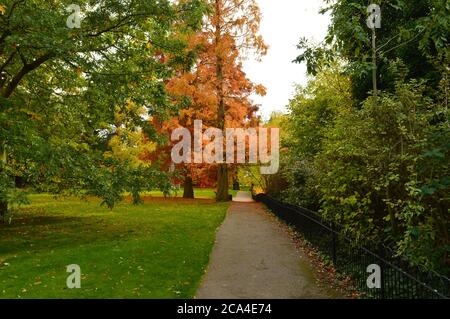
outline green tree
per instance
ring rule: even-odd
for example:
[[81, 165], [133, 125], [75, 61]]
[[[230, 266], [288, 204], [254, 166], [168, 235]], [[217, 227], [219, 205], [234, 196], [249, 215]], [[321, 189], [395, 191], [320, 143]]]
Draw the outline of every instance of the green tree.
[[[450, 29], [450, 6], [447, 0], [420, 0], [416, 1], [398, 0], [374, 1], [380, 5], [382, 17], [382, 27], [376, 31], [379, 89], [394, 93], [397, 80], [397, 73], [390, 72], [390, 66], [393, 61], [401, 60], [409, 71], [405, 80], [416, 79], [424, 80], [428, 83], [426, 94], [430, 96], [436, 95], [443, 68], [444, 56], [448, 49]], [[301, 40], [299, 46], [303, 53], [295, 60], [299, 62], [307, 62], [308, 70], [314, 74], [321, 67], [338, 57], [346, 62], [347, 73], [351, 76], [353, 93], [358, 102], [364, 101], [372, 87], [372, 80], [371, 73], [373, 66], [371, 59], [372, 50], [371, 31], [366, 25], [368, 1], [356, 0], [336, 1], [326, 0], [327, 7], [322, 11], [330, 13], [332, 19], [327, 36], [323, 44], [316, 46], [312, 45], [305, 39]]]
[[[424, 96], [424, 86], [414, 82], [398, 84], [395, 94], [381, 93], [378, 104], [373, 103], [370, 99], [365, 102], [362, 109], [341, 117], [334, 128], [328, 131], [324, 150], [317, 156], [312, 180], [321, 199], [321, 211], [327, 217], [338, 221], [354, 233], [364, 235], [376, 241], [382, 241], [392, 247], [396, 247], [399, 254], [405, 257], [412, 263], [438, 269], [446, 272], [445, 265], [448, 252], [448, 210], [450, 203], [444, 193], [449, 191], [448, 176], [448, 160], [448, 146], [442, 139], [449, 134], [444, 129], [437, 130], [428, 122], [433, 116], [431, 101]], [[432, 143], [429, 139], [433, 132], [445, 133]], [[436, 173], [431, 169], [430, 164], [436, 166]]]
[[[105, 157], [103, 152], [108, 151], [110, 140], [117, 135], [116, 116], [118, 107], [126, 116], [128, 123], [121, 123], [121, 127], [142, 128], [149, 137], [155, 137], [155, 131], [141, 114], [126, 108], [131, 103], [146, 108], [147, 116], [162, 117], [173, 106], [165, 91], [164, 81], [170, 78], [175, 65], [192, 63], [179, 34], [197, 27], [201, 21], [205, 8], [200, 0], [174, 2], [166, 0], [136, 1], [111, 0], [95, 1], [78, 1], [82, 15], [79, 28], [71, 28], [70, 22], [75, 12], [66, 10], [73, 1], [9, 0], [3, 2], [0, 13], [0, 149], [2, 156], [0, 167], [0, 214], [4, 214], [7, 208], [7, 202], [14, 197], [14, 177], [21, 175], [30, 183], [55, 191], [66, 189], [87, 189], [89, 193], [103, 196], [111, 208], [123, 190], [129, 190], [131, 183], [127, 177], [136, 179], [137, 170], [125, 169], [126, 161]], [[150, 171], [142, 175], [152, 177], [154, 186], [164, 179], [154, 171]]]
[[315, 209], [319, 208], [319, 201], [317, 197], [314, 184], [309, 182], [314, 170], [314, 159], [323, 149], [327, 132], [334, 127], [338, 118], [352, 112], [354, 105], [351, 92], [351, 83], [349, 77], [342, 74], [342, 68], [337, 65], [332, 66], [319, 72], [316, 77], [311, 80], [305, 88], [298, 86], [294, 97], [290, 100], [288, 108], [289, 112], [289, 121], [285, 122], [284, 129], [287, 135], [283, 142], [288, 149], [288, 154], [282, 154], [284, 175], [291, 185], [286, 191], [282, 192], [282, 196], [288, 198], [291, 202]]
[[326, 217], [339, 221], [348, 231], [388, 244], [411, 263], [439, 270], [448, 275], [450, 201], [446, 195], [450, 192], [448, 138], [449, 119], [448, 104], [450, 61], [449, 57], [450, 5], [446, 0], [394, 1], [380, 1], [382, 13], [382, 29], [377, 30], [378, 83], [381, 90], [376, 99], [369, 96], [372, 85], [371, 30], [366, 26], [367, 3], [359, 0], [326, 1], [329, 6], [324, 10], [331, 13], [332, 20], [326, 40], [322, 45], [312, 46], [303, 38], [299, 46], [303, 51], [296, 61], [307, 63], [308, 71], [316, 77], [310, 83], [315, 84], [337, 61], [343, 64], [344, 72], [349, 78], [347, 93], [337, 98], [329, 98], [330, 89], [327, 85], [317, 86], [317, 90], [299, 91], [291, 104], [291, 130], [288, 171], [290, 200], [320, 210]]

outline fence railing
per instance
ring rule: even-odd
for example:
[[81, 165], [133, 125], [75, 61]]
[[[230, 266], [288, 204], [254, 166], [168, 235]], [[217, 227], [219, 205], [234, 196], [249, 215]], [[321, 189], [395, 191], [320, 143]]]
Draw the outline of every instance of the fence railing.
[[[298, 232], [327, 258], [331, 261], [339, 272], [350, 276], [360, 292], [363, 294], [362, 298], [389, 299], [450, 299], [450, 279], [435, 272], [412, 267], [404, 260], [394, 257], [394, 253], [388, 248], [382, 245], [365, 240], [357, 240], [344, 232], [342, 226], [326, 219], [317, 213], [306, 209], [281, 202], [265, 194], [260, 194], [253, 197], [256, 201], [264, 203], [274, 213], [287, 223], [295, 227]], [[379, 278], [369, 276], [376, 274], [379, 270]]]

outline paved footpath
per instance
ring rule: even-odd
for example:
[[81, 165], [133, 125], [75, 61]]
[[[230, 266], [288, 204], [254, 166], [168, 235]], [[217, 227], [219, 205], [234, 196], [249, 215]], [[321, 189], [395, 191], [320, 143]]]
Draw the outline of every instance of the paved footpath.
[[261, 203], [239, 203], [233, 202], [224, 221], [217, 234], [216, 243], [212, 253], [210, 264], [196, 297], [200, 299], [270, 299], [298, 299], [333, 298], [333, 292], [319, 288], [315, 283], [312, 267], [304, 254], [297, 250], [289, 234], [285, 225], [277, 221], [272, 215], [267, 212]]

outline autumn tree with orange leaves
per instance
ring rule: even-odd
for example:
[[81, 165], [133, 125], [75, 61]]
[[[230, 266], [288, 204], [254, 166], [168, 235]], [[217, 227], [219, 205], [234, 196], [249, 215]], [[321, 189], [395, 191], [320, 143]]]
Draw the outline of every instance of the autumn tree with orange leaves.
[[[264, 87], [255, 84], [248, 79], [242, 68], [242, 60], [249, 54], [259, 60], [267, 51], [267, 47], [262, 38], [258, 33], [261, 17], [259, 8], [255, 0], [209, 0], [213, 12], [206, 18], [204, 28], [190, 39], [191, 49], [198, 48], [198, 61], [194, 69], [189, 72], [180, 72], [168, 85], [168, 91], [175, 95], [189, 97], [191, 101], [190, 107], [180, 111], [179, 115], [176, 120], [176, 125], [193, 129], [193, 120], [202, 120], [205, 126], [214, 127], [224, 130], [228, 127], [243, 127], [254, 126], [258, 123], [255, 114], [258, 108], [251, 100], [252, 94], [265, 95]], [[217, 201], [229, 201], [229, 164], [218, 164], [217, 171]], [[187, 171], [185, 182], [191, 184], [192, 176], [192, 169], [199, 169], [190, 167]], [[190, 190], [185, 188], [185, 193], [191, 194]]]

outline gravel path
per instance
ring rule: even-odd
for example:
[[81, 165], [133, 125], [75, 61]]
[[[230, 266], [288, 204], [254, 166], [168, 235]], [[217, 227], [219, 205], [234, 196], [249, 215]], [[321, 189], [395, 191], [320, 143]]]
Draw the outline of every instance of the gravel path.
[[334, 293], [318, 287], [315, 283], [312, 267], [305, 255], [298, 251], [291, 239], [286, 226], [278, 221], [266, 211], [263, 205], [259, 203], [232, 203], [225, 220], [218, 232], [209, 267], [197, 294], [198, 299], [266, 299], [270, 298], [279, 299], [298, 299], [333, 298]]

